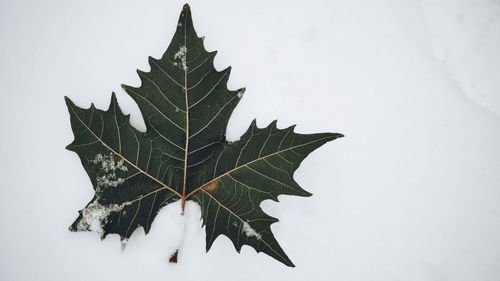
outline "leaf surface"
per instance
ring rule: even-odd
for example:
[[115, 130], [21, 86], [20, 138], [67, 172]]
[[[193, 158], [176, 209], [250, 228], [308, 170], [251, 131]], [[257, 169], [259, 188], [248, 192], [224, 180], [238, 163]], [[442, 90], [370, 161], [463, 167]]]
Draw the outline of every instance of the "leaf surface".
[[239, 253], [242, 245], [249, 245], [289, 266], [294, 266], [272, 234], [270, 225], [278, 220], [264, 213], [259, 204], [264, 200], [271, 199], [277, 201], [278, 195], [311, 196], [293, 180], [293, 173], [308, 154], [325, 143], [343, 136], [335, 133], [305, 134], [294, 133], [293, 127], [278, 129], [275, 121], [265, 128], [257, 128], [255, 120], [238, 142], [225, 141], [226, 127], [232, 112], [243, 95], [244, 88], [233, 91], [227, 89], [230, 68], [218, 72], [212, 63], [216, 53], [204, 50], [203, 38], [198, 37], [193, 26], [189, 6], [185, 5], [179, 19], [176, 31], [170, 45], [161, 59], [149, 58], [150, 72], [137, 71], [141, 81], [140, 87], [122, 86], [138, 105], [145, 120], [146, 132], [141, 132], [130, 125], [129, 116], [123, 114], [113, 93], [109, 108], [105, 111], [97, 109], [92, 105], [88, 110], [76, 106], [70, 99], [66, 98], [75, 140], [67, 148], [77, 153], [94, 186], [95, 196], [80, 213], [70, 229], [74, 231], [97, 231], [102, 238], [111, 233], [119, 234], [124, 243], [141, 225], [147, 234], [155, 217], [163, 206], [181, 199], [182, 210], [187, 200], [194, 200], [201, 206], [202, 216], [206, 231], [207, 252], [216, 238], [222, 234], [230, 238]]

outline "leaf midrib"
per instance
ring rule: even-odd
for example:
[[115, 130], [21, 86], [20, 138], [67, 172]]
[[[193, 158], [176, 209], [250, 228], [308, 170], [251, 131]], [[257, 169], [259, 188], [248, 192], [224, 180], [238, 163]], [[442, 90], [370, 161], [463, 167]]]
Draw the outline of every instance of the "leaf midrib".
[[184, 161], [183, 185], [181, 199], [181, 205], [182, 213], [184, 213], [186, 198], [186, 185], [187, 175], [188, 161], [189, 139], [189, 105], [188, 94], [187, 63], [188, 62], [187, 58], [188, 52], [187, 41], [186, 36], [187, 38], [187, 28], [186, 21], [188, 14], [186, 13], [184, 17], [184, 47], [185, 49], [183, 70], [184, 72], [184, 83], [185, 105], [185, 112], [186, 118], [185, 125], [186, 123], [185, 134], [185, 138]]

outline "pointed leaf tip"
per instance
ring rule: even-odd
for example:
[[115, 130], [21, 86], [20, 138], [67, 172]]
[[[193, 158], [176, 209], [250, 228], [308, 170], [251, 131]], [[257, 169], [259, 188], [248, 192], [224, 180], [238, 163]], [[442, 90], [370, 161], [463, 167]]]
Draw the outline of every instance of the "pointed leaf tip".
[[68, 96], [64, 96], [65, 102], [68, 107], [70, 106], [74, 106], [74, 104]]
[[114, 92], [113, 91], [111, 96], [110, 103], [110, 104], [108, 108], [108, 110], [111, 110], [113, 106], [116, 106], [117, 102], [116, 96]]
[[342, 134], [338, 133], [330, 133], [330, 136], [334, 139], [346, 137]]
[[181, 27], [185, 25], [188, 26], [192, 26], [192, 22], [190, 6], [187, 4], [186, 3], [183, 7], [182, 11], [180, 14], [178, 22], [178, 27]]

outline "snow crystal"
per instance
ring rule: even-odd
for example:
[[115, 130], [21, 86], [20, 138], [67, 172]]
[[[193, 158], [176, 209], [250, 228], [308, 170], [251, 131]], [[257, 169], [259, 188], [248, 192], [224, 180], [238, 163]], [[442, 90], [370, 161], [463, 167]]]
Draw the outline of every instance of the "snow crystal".
[[82, 210], [82, 217], [78, 223], [77, 228], [78, 231], [83, 231], [90, 230], [99, 233], [102, 237], [104, 233], [103, 226], [108, 222], [108, 217], [111, 213], [120, 211], [126, 206], [130, 205], [130, 202], [126, 202], [122, 204], [112, 204], [105, 206], [100, 204], [97, 199]]
[[186, 46], [181, 46], [178, 52], [175, 53], [174, 58], [180, 60], [182, 67], [186, 72], [188, 70], [186, 60], [187, 49]]
[[245, 91], [239, 91], [237, 94], [238, 98], [241, 98], [243, 96], [244, 92]]
[[99, 153], [95, 157], [95, 159], [90, 161], [90, 162], [98, 165], [102, 173], [96, 177], [97, 186], [98, 190], [108, 187], [115, 187], [124, 182], [124, 179], [117, 177], [116, 172], [118, 170], [124, 171], [128, 171], [128, 168], [124, 164], [124, 160], [122, 159], [116, 161], [112, 153], [108, 155], [103, 155]]
[[249, 237], [254, 237], [258, 240], [262, 239], [262, 238], [261, 234], [260, 234], [253, 229], [247, 222], [243, 222], [243, 229], [242, 229], [245, 235]]
[[115, 187], [123, 183], [124, 181], [124, 179], [120, 178], [116, 178], [116, 175], [114, 174], [107, 174], [103, 176], [99, 176], [95, 179], [97, 180], [97, 185], [99, 188], [108, 187]]
[[108, 154], [110, 155], [103, 155], [99, 153], [99, 154], [96, 155], [94, 160], [91, 160], [92, 163], [97, 164], [101, 163], [101, 169], [105, 172], [107, 172], [119, 170], [126, 171], [128, 170], [126, 166], [124, 164], [124, 160], [122, 159], [118, 160], [120, 161], [115, 161], [113, 154], [113, 153]]

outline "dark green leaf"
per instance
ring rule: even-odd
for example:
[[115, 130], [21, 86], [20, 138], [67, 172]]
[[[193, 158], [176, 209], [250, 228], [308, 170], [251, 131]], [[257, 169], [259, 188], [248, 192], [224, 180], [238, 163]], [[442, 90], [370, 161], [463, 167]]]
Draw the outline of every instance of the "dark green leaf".
[[203, 39], [197, 36], [192, 24], [190, 9], [186, 4], [180, 16], [175, 34], [170, 45], [160, 60], [149, 57], [151, 70], [147, 72], [137, 71], [142, 82], [139, 88], [123, 85], [123, 89], [136, 101], [144, 117], [147, 130], [144, 134], [130, 125], [129, 116], [122, 113], [113, 92], [110, 105], [107, 111], [98, 110], [93, 105], [88, 109], [79, 108], [66, 97], [75, 139], [67, 148], [77, 153], [94, 186], [95, 195], [69, 229], [76, 231], [98, 231], [102, 238], [111, 233], [119, 234], [125, 242], [138, 227], [142, 226], [147, 234], [158, 211], [167, 204], [180, 200], [183, 210], [187, 199], [199, 202], [206, 231], [207, 251], [219, 235], [223, 234], [230, 238], [238, 252], [245, 244], [267, 254], [289, 266], [294, 266], [271, 233], [270, 225], [278, 220], [265, 214], [259, 206], [262, 201], [268, 199], [277, 200], [278, 195], [284, 194], [302, 196], [311, 196], [293, 180], [293, 173], [308, 154], [325, 143], [343, 135], [328, 133], [306, 135], [295, 133], [292, 126], [286, 129], [278, 129], [275, 121], [265, 128], [258, 128], [254, 122], [238, 142], [227, 142], [225, 136], [226, 127], [232, 112], [244, 93], [244, 89], [233, 91], [227, 89], [230, 67], [220, 72], [213, 67], [213, 60], [216, 53], [204, 50]]

